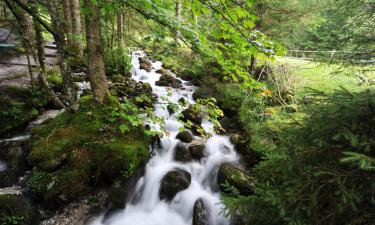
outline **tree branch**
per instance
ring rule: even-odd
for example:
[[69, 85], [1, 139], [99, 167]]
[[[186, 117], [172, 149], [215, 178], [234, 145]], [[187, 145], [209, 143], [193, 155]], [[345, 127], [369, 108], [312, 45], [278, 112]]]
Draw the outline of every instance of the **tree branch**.
[[[30, 8], [19, 0], [11, 0], [14, 2], [21, 8], [30, 15], [36, 20], [49, 32], [54, 36], [56, 36], [57, 35], [55, 31], [43, 20], [38, 16], [36, 12], [35, 12]], [[8, 6], [10, 4], [10, 0], [5, 0]]]

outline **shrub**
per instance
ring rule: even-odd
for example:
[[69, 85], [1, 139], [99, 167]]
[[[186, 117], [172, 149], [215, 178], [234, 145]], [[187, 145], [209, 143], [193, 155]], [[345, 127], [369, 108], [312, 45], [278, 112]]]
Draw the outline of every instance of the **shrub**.
[[375, 113], [375, 91], [369, 91], [354, 93], [350, 93], [345, 90], [341, 90], [331, 95], [320, 95], [320, 101], [310, 106], [306, 121], [302, 123], [300, 127], [291, 126], [282, 128], [277, 133], [277, 137], [268, 137], [261, 133], [255, 133], [261, 142], [256, 145], [258, 151], [263, 151], [265, 160], [252, 170], [255, 181], [255, 194], [251, 196], [224, 197], [224, 201], [232, 214], [240, 214], [245, 218], [246, 224], [301, 224], [330, 224], [334, 225], [357, 224], [372, 224], [375, 219], [374, 207], [375, 183], [374, 165]]

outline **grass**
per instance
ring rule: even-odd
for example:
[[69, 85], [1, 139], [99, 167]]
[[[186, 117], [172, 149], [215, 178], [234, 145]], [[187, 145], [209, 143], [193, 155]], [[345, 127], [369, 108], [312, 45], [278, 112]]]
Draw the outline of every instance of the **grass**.
[[[338, 88], [343, 87], [351, 91], [358, 91], [375, 87], [369, 83], [360, 85], [360, 79], [356, 78], [359, 76], [361, 70], [357, 67], [346, 67], [306, 61], [306, 60], [293, 59], [289, 58], [277, 58], [276, 62], [289, 65], [293, 70], [295, 78], [295, 84], [297, 91], [297, 96], [304, 96], [309, 93], [309, 89], [313, 89], [329, 93], [331, 93], [335, 90], [340, 89]], [[365, 74], [370, 80], [375, 78], [375, 74], [373, 66], [372, 71]]]

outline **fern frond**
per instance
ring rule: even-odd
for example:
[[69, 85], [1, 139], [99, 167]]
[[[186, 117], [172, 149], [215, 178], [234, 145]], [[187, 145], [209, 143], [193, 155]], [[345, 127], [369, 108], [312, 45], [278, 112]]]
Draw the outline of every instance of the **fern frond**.
[[343, 163], [349, 163], [353, 165], [357, 166], [361, 169], [365, 171], [375, 171], [375, 158], [370, 157], [360, 153], [352, 152], [345, 152], [343, 153], [345, 156], [339, 160]]

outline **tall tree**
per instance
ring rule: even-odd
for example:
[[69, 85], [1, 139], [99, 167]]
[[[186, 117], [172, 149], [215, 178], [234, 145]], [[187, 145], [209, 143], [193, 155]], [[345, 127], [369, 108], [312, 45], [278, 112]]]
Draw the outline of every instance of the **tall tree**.
[[74, 105], [75, 101], [74, 95], [73, 82], [70, 65], [69, 64], [69, 59], [70, 55], [66, 45], [65, 38], [65, 28], [64, 21], [59, 12], [58, 7], [57, 0], [50, 0], [46, 2], [47, 9], [50, 15], [53, 29], [54, 39], [56, 43], [57, 48], [57, 52], [59, 56], [59, 62], [63, 83], [63, 91], [66, 103], [71, 107]]
[[179, 29], [181, 17], [182, 1], [183, 0], [176, 0], [175, 5], [175, 16], [176, 18], [177, 28], [175, 36], [175, 41], [178, 42], [180, 38], [180, 31]]
[[117, 13], [117, 26], [118, 42], [119, 52], [121, 56], [121, 62], [122, 62], [120, 66], [120, 72], [124, 74], [125, 72], [125, 67], [124, 63], [125, 59], [125, 53], [124, 48], [125, 50], [124, 35], [124, 13], [121, 8]]
[[67, 40], [68, 45], [70, 45], [72, 42], [72, 36], [73, 32], [72, 27], [72, 19], [71, 4], [71, 0], [63, 0], [63, 5], [65, 20], [65, 24]]
[[80, 5], [80, 1], [78, 0], [70, 0], [71, 12], [72, 25], [73, 43], [74, 46], [78, 51], [79, 56], [82, 60], [83, 56], [82, 35], [81, 22]]
[[104, 59], [104, 54], [100, 30], [100, 23], [99, 10], [98, 3], [91, 0], [84, 0], [84, 7], [89, 11], [85, 14], [86, 36], [87, 60], [89, 71], [89, 76], [91, 88], [93, 95], [94, 100], [99, 104], [103, 103], [105, 97], [106, 97], [108, 90], [105, 74]]

